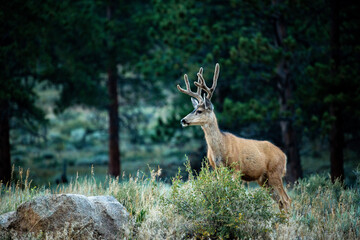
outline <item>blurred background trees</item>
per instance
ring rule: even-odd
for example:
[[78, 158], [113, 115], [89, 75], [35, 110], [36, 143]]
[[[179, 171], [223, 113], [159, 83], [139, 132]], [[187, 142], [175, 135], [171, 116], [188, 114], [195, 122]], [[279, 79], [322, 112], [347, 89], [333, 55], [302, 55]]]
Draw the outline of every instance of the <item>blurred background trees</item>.
[[159, 165], [164, 169], [163, 178], [169, 178], [185, 160], [184, 153], [198, 166], [206, 151], [201, 128], [180, 129], [179, 120], [192, 109], [190, 99], [178, 93], [175, 86], [182, 81], [183, 74], [187, 72], [191, 80], [196, 80], [196, 72], [203, 65], [205, 79], [210, 81], [215, 63], [219, 62], [221, 67], [219, 83], [213, 99], [221, 130], [232, 132], [242, 137], [269, 140], [282, 148], [288, 156], [287, 181], [291, 183], [304, 176], [319, 171], [330, 172], [333, 180], [337, 178], [351, 182], [352, 168], [358, 164], [359, 152], [359, 105], [360, 101], [359, 72], [359, 25], [358, 6], [332, 1], [255, 1], [192, 1], [103, 1], [45, 1], [40, 4], [30, 0], [25, 2], [15, 1], [1, 3], [1, 33], [0, 59], [2, 67], [0, 85], [0, 173], [2, 181], [10, 180], [11, 164], [34, 168], [34, 174], [42, 175], [46, 182], [58, 177], [66, 165], [70, 176], [93, 163], [98, 173], [118, 176], [124, 171], [131, 173]]

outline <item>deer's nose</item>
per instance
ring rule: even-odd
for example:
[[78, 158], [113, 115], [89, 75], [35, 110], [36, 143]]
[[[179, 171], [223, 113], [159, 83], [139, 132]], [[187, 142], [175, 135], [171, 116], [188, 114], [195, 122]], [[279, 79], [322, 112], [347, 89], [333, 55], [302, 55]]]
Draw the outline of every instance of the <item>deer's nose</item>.
[[180, 122], [182, 125], [186, 124], [186, 120], [183, 118], [183, 120], [182, 118]]

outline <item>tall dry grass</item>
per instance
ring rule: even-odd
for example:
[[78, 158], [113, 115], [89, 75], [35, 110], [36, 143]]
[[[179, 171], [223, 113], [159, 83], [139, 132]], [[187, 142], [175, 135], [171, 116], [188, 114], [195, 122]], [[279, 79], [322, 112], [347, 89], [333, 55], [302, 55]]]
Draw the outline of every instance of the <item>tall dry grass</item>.
[[[34, 186], [29, 178], [29, 172], [19, 169], [18, 180], [14, 181], [7, 185], [0, 183], [0, 214], [15, 210], [23, 202], [28, 201], [38, 196], [48, 194], [73, 193], [87, 195], [112, 195], [127, 208], [131, 216], [131, 220], [126, 236], [119, 236], [120, 239], [184, 239], [196, 237], [202, 237], [198, 234], [194, 236], [195, 221], [189, 221], [192, 214], [186, 211], [186, 215], [179, 210], [177, 205], [171, 204], [166, 199], [171, 199], [176, 186], [179, 193], [196, 192], [196, 189], [191, 189], [197, 184], [198, 189], [201, 184], [206, 184], [207, 180], [201, 180], [193, 179], [191, 184], [186, 181], [170, 186], [157, 180], [161, 173], [161, 169], [157, 171], [152, 170], [147, 178], [139, 175], [121, 179], [108, 177], [105, 181], [97, 181], [93, 172], [86, 178], [76, 178], [67, 185], [49, 186]], [[360, 239], [360, 194], [359, 185], [349, 188], [345, 188], [339, 183], [332, 184], [328, 176], [315, 175], [300, 181], [288, 192], [293, 201], [291, 210], [284, 220], [275, 222], [267, 234], [258, 236], [258, 238], [283, 239]], [[35, 237], [30, 234], [27, 238], [44, 239], [70, 239], [73, 233], [70, 227], [59, 233], [44, 233], [40, 236]], [[277, 218], [280, 213], [275, 202], [270, 210]], [[242, 214], [252, 217], [257, 212], [247, 212]], [[357, 170], [358, 184], [360, 184], [360, 170]], [[220, 184], [232, 184], [230, 180]], [[176, 200], [181, 203], [181, 194]], [[254, 211], [251, 207], [245, 211]], [[185, 203], [192, 204], [191, 199]], [[12, 236], [12, 239], [17, 239], [17, 236]], [[242, 210], [236, 207], [237, 212]], [[211, 225], [211, 220], [206, 222]], [[233, 236], [230, 232], [229, 236]]]

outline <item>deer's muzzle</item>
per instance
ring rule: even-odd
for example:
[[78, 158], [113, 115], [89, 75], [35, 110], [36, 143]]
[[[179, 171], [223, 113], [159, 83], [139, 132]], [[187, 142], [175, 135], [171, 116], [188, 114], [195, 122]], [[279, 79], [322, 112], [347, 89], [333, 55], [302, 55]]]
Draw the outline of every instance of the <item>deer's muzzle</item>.
[[180, 122], [183, 128], [184, 127], [185, 127], [189, 125], [189, 124], [185, 119], [184, 117], [183, 120], [182, 118]]

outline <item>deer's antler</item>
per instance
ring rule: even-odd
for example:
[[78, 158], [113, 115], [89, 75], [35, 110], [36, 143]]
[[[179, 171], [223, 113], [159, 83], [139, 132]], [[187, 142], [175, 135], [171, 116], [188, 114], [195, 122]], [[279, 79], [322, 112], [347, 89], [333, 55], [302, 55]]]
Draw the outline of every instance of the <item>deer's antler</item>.
[[217, 81], [219, 76], [219, 72], [220, 68], [218, 62], [215, 67], [213, 79], [213, 83], [211, 88], [209, 88], [206, 84], [202, 74], [202, 68], [200, 68], [199, 73], [197, 73], [198, 78], [198, 82], [194, 82], [195, 85], [199, 88], [204, 90], [207, 94], [206, 98], [207, 98], [210, 100], [215, 89], [217, 85]]
[[[199, 103], [203, 101], [202, 97], [201, 96], [201, 88], [199, 87], [197, 87], [197, 92], [195, 92], [191, 91], [191, 90], [187, 74], [184, 75], [184, 79], [186, 86], [186, 90], [180, 87], [180, 85], [177, 85], [177, 89], [181, 92], [186, 94], [197, 99]], [[202, 75], [203, 70], [204, 69], [200, 68], [197, 76]], [[197, 84], [195, 83], [200, 83], [202, 81], [198, 76], [198, 78], [198, 82], [194, 82], [195, 86]]]

